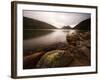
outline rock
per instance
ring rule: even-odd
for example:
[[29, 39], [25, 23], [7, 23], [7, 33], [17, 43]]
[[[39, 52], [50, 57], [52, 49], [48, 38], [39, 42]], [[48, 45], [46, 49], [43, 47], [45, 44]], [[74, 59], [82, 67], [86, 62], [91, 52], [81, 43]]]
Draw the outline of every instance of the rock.
[[64, 50], [54, 50], [50, 51], [46, 53], [45, 52], [45, 56], [44, 54], [43, 56], [37, 64], [37, 68], [49, 68], [58, 67], [62, 67], [66, 66], [70, 63], [72, 63], [70, 62], [74, 59], [73, 58], [70, 53], [71, 52], [67, 52]]
[[75, 46], [79, 45], [84, 46], [82, 45], [89, 47], [90, 47], [90, 41], [91, 35], [90, 37], [90, 32], [77, 32], [76, 34], [68, 35], [66, 36], [66, 40], [69, 45], [74, 45]]
[[90, 50], [86, 47], [84, 46], [80, 48], [80, 52], [83, 57], [85, 57], [85, 59], [89, 60], [90, 58]]
[[82, 36], [84, 40], [89, 40], [91, 37], [90, 32], [85, 32], [85, 34], [84, 32]]
[[38, 53], [34, 53], [31, 55], [23, 57], [23, 69], [28, 69], [35, 68], [37, 63], [40, 59], [45, 53], [43, 52], [36, 52]]
[[66, 38], [68, 45], [68, 49], [65, 51], [70, 51], [70, 52], [73, 56], [73, 61], [70, 65], [69, 63], [69, 66], [77, 66], [82, 65], [87, 66], [85, 65], [90, 65], [91, 59], [91, 52], [90, 54], [91, 50], [91, 36], [89, 31], [87, 32], [77, 32], [76, 34], [68, 35]]
[[80, 40], [80, 38], [78, 34], [70, 34], [72, 35], [67, 35], [66, 39], [68, 44], [71, 45], [72, 45], [76, 46], [76, 42]]

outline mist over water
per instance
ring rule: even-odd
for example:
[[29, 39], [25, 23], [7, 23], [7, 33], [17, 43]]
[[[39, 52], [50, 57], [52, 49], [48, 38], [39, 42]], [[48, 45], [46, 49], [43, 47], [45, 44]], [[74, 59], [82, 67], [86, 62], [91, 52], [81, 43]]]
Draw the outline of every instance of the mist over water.
[[[32, 37], [29, 39], [23, 41], [24, 50], [31, 50], [37, 48], [46, 47], [53, 44], [61, 42], [59, 43], [67, 43], [66, 38], [67, 35], [70, 34], [77, 32], [74, 30], [67, 30], [59, 29], [61, 30], [55, 29], [50, 30], [53, 31], [49, 33], [35, 38], [34, 35], [32, 39]], [[37, 31], [39, 34], [41, 34], [46, 31], [51, 31], [49, 30], [32, 30], [35, 35]], [[29, 29], [28, 31], [30, 31]]]

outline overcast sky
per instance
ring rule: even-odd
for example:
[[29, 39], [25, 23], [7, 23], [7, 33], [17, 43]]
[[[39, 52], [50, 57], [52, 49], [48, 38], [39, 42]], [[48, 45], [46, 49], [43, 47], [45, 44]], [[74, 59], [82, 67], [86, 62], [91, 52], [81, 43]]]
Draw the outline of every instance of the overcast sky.
[[23, 16], [35, 19], [41, 21], [48, 23], [58, 28], [62, 28], [64, 26], [71, 25], [69, 26], [73, 27], [79, 23], [80, 22], [86, 19], [90, 18], [90, 14], [82, 13], [71, 13], [65, 12], [67, 13], [55, 12], [51, 12], [37, 11], [32, 11], [24, 10], [23, 12]]

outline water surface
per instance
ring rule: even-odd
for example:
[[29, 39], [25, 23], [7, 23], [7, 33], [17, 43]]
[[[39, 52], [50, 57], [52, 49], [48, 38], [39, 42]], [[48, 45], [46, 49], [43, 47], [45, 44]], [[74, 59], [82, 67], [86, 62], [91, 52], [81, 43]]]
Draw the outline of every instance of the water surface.
[[[33, 50], [37, 48], [47, 47], [47, 46], [57, 43], [66, 43], [66, 36], [73, 33], [77, 33], [76, 32], [75, 30], [71, 30], [57, 29], [43, 29], [45, 30], [41, 29], [43, 30], [39, 29], [41, 30], [24, 30], [25, 34], [24, 32], [24, 38], [26, 35], [26, 39], [23, 40], [23, 50], [26, 50], [24, 51], [29, 50]], [[28, 35], [28, 39], [27, 37]]]

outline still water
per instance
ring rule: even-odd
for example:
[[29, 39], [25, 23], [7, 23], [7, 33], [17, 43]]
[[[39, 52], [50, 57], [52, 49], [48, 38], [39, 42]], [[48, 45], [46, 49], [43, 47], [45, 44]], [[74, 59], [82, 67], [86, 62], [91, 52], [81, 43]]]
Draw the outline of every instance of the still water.
[[[66, 43], [66, 36], [72, 34], [72, 33], [76, 33], [76, 31], [74, 30], [70, 30], [68, 29], [69, 30], [58, 29], [46, 30], [48, 29], [44, 30], [24, 30], [24, 34], [23, 32], [25, 39], [23, 41], [23, 50], [32, 50], [36, 48], [46, 47], [53, 44], [61, 42], [62, 43]], [[26, 38], [27, 37], [29, 38]]]

